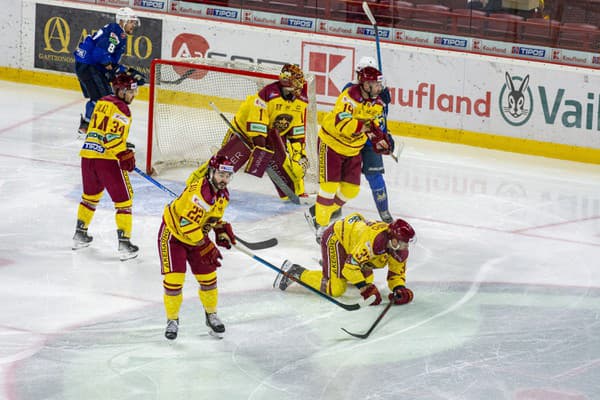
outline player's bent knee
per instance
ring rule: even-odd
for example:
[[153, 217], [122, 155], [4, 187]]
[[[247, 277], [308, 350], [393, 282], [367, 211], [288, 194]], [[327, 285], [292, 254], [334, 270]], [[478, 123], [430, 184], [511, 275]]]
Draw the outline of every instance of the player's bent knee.
[[342, 196], [346, 199], [350, 199], [354, 198], [358, 195], [360, 190], [360, 186], [358, 185], [353, 184], [345, 182], [340, 183], [340, 192]]

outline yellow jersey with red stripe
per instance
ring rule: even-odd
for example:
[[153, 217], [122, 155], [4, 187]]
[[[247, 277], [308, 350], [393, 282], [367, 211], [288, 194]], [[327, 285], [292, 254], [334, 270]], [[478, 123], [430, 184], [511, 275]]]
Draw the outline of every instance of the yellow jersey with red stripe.
[[80, 153], [80, 157], [100, 159], [112, 159], [117, 160], [117, 154], [127, 150], [126, 144], [132, 120], [129, 106], [123, 100], [111, 94], [100, 99], [96, 104], [92, 115], [90, 121], [86, 137]]
[[229, 193], [227, 189], [217, 190], [210, 184], [207, 174], [208, 167], [206, 163], [190, 175], [185, 188], [180, 196], [166, 206], [163, 213], [163, 219], [170, 232], [181, 242], [191, 245], [197, 245], [201, 243], [215, 225], [222, 223], [222, 218], [229, 201]]
[[360, 284], [365, 281], [364, 269], [378, 269], [388, 266], [387, 285], [392, 290], [397, 286], [405, 286], [407, 250], [399, 251], [394, 251], [388, 248], [388, 224], [384, 222], [366, 220], [363, 216], [357, 213], [353, 213], [335, 223], [333, 228], [335, 235], [346, 251], [347, 257], [342, 269], [342, 276], [351, 284]]
[[261, 89], [257, 94], [247, 97], [232, 120], [235, 128], [251, 139], [258, 136], [266, 137], [269, 129], [276, 128], [280, 136], [284, 136], [291, 141], [304, 141], [305, 136], [306, 110], [308, 103], [305, 86], [301, 95], [288, 100], [283, 97], [278, 82], [274, 82]]
[[322, 142], [339, 154], [345, 156], [354, 156], [358, 155], [368, 139], [367, 134], [361, 131], [366, 121], [373, 121], [376, 125], [383, 118], [384, 104], [379, 97], [373, 100], [363, 98], [358, 84], [351, 86], [345, 90], [338, 96], [333, 110], [324, 116], [318, 136]]

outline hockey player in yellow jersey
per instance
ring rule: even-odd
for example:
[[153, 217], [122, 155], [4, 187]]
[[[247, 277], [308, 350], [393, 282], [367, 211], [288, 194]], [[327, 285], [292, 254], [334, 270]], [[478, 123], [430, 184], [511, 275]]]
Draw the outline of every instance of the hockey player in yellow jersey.
[[[306, 110], [308, 103], [306, 82], [302, 71], [297, 65], [287, 64], [282, 67], [278, 81], [268, 84], [257, 93], [250, 96], [243, 102], [232, 120], [232, 124], [236, 131], [242, 134], [249, 147], [229, 129], [222, 146], [217, 154], [226, 156], [233, 162], [235, 171], [246, 165], [245, 172], [261, 178], [269, 165], [297, 195], [304, 195], [304, 175], [309, 165], [305, 149]], [[279, 196], [286, 200], [286, 195], [276, 186]]]
[[404, 220], [398, 219], [389, 224], [383, 222], [366, 220], [361, 214], [353, 213], [329, 226], [324, 232], [321, 243], [322, 270], [309, 270], [286, 260], [281, 268], [286, 274], [279, 274], [273, 285], [284, 291], [295, 280], [299, 280], [322, 292], [337, 298], [346, 292], [348, 284], [355, 286], [365, 300], [373, 298], [371, 305], [381, 304], [381, 295], [374, 281], [373, 270], [388, 267], [387, 276], [387, 286], [391, 292], [387, 297], [396, 304], [406, 304], [413, 300], [413, 291], [406, 287], [406, 265], [409, 243], [413, 241], [415, 236], [414, 229]]
[[[215, 245], [229, 249], [236, 241], [231, 225], [222, 219], [229, 202], [229, 194], [227, 186], [234, 173], [232, 162], [226, 157], [216, 155], [190, 175], [186, 182], [186, 187], [179, 196], [165, 207], [161, 224], [158, 234], [158, 247], [164, 291], [163, 297], [167, 320], [165, 335], [167, 339], [173, 340], [178, 336], [179, 320], [179, 312], [183, 297], [182, 292], [188, 263], [199, 285], [198, 295], [205, 311], [205, 320], [212, 336], [223, 337], [226, 327], [217, 316], [218, 291], [217, 286], [217, 268], [221, 266], [222, 255]], [[211, 230], [215, 232], [215, 243], [208, 237]]]
[[306, 217], [316, 230], [318, 243], [324, 229], [329, 225], [332, 214], [359, 193], [362, 161], [360, 153], [368, 138], [373, 145], [374, 150], [381, 153], [389, 153], [391, 146], [388, 135], [379, 128], [384, 112], [384, 104], [380, 97], [383, 87], [383, 76], [376, 68], [367, 67], [358, 72], [358, 83], [349, 87], [338, 96], [333, 110], [324, 117], [319, 134], [319, 178], [320, 186], [313, 216], [307, 209]]
[[95, 104], [83, 146], [80, 152], [83, 190], [82, 198], [78, 208], [76, 230], [73, 239], [73, 250], [89, 246], [93, 238], [88, 235], [88, 228], [94, 216], [97, 205], [106, 190], [114, 203], [118, 242], [118, 250], [122, 261], [137, 257], [138, 247], [130, 242], [132, 227], [132, 206], [133, 192], [128, 175], [135, 167], [135, 156], [133, 150], [127, 148], [126, 142], [132, 121], [129, 105], [137, 94], [137, 81], [132, 77], [122, 73], [111, 82], [115, 95], [104, 96]]

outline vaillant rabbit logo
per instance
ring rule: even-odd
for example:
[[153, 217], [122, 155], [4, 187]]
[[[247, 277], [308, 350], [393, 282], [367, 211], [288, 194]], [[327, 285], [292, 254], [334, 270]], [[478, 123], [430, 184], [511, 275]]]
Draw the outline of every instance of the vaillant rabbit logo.
[[505, 74], [505, 84], [500, 92], [499, 101], [499, 106], [500, 112], [506, 122], [514, 126], [520, 126], [526, 123], [532, 115], [533, 107], [533, 98], [531, 90], [529, 87], [529, 74], [523, 78], [516, 76], [511, 77], [507, 71]]

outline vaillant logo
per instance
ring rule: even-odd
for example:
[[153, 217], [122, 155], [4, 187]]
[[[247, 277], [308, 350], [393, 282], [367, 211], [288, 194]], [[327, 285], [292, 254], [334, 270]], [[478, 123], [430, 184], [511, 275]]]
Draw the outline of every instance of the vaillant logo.
[[505, 85], [502, 87], [499, 98], [499, 106], [500, 112], [506, 122], [514, 126], [520, 126], [526, 123], [531, 116], [533, 109], [533, 98], [532, 93], [529, 87], [529, 74], [524, 78], [515, 76], [511, 76], [505, 71]]

